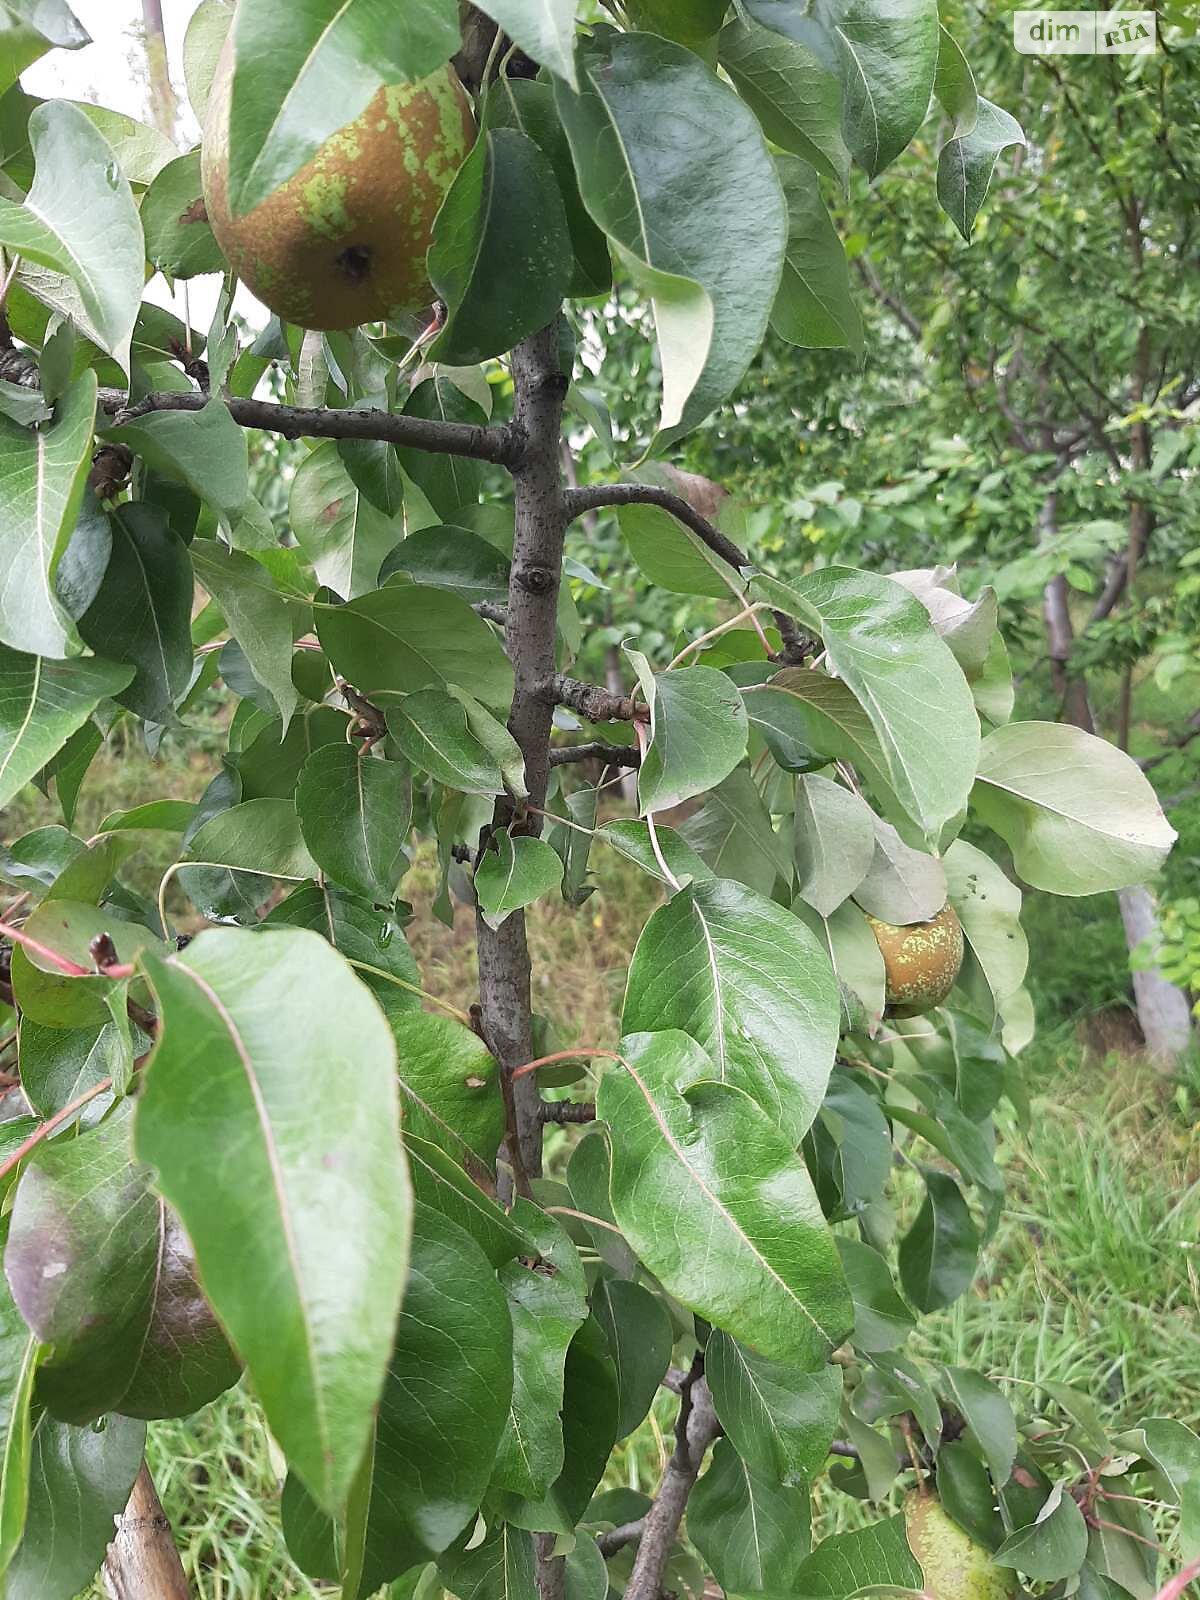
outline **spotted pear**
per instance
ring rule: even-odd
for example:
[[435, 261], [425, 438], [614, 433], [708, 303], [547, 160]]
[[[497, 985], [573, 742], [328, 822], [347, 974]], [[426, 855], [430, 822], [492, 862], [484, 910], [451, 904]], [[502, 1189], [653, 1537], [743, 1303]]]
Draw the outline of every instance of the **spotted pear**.
[[905, 926], [892, 924], [870, 916], [868, 920], [884, 959], [886, 982], [885, 997], [888, 1014], [898, 1017], [912, 1017], [924, 1014], [943, 1002], [956, 982], [963, 961], [964, 943], [961, 925], [953, 906], [948, 902], [933, 919]]
[[1015, 1575], [1010, 1569], [999, 1567], [985, 1548], [978, 1544], [949, 1517], [936, 1497], [927, 1491], [916, 1491], [905, 1500], [904, 1511], [909, 1547], [922, 1569], [924, 1590], [934, 1600], [1009, 1600], [1017, 1593]]

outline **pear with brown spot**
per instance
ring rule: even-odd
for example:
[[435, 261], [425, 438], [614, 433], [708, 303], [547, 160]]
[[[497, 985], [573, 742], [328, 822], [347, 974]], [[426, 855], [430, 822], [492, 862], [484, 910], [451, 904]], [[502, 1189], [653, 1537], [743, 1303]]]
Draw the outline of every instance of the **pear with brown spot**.
[[948, 1516], [937, 1497], [926, 1491], [916, 1491], [907, 1497], [904, 1504], [906, 1531], [910, 1550], [922, 1569], [924, 1590], [931, 1600], [1009, 1600], [1018, 1592], [1014, 1572], [996, 1564], [987, 1550], [976, 1542]]
[[202, 155], [202, 176], [208, 219], [233, 272], [282, 320], [313, 330], [344, 329], [430, 306], [434, 297], [425, 264], [435, 217], [476, 136], [471, 104], [449, 65], [417, 83], [381, 87], [360, 117], [330, 137], [299, 171], [247, 215], [234, 218], [228, 203], [229, 127], [234, 54], [227, 43], [218, 67], [209, 101]]
[[948, 902], [936, 916], [927, 921], [906, 925], [895, 925], [868, 915], [868, 920], [883, 957], [886, 977], [885, 999], [888, 1014], [902, 1018], [923, 1015], [942, 1003], [950, 993], [961, 969], [964, 952], [964, 940], [960, 921], [952, 905]]

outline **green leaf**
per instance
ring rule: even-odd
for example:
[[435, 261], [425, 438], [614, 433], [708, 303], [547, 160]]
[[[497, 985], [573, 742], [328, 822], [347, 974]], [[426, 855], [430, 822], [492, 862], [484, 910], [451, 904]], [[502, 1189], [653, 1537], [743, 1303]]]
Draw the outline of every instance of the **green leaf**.
[[131, 682], [133, 667], [92, 658], [56, 662], [40, 656], [19, 654], [0, 644], [0, 806], [7, 806], [28, 780], [32, 779], [89, 717], [102, 699], [117, 694]]
[[898, 1293], [885, 1260], [875, 1249], [855, 1239], [839, 1236], [837, 1244], [854, 1305], [855, 1322], [852, 1340], [858, 1348], [868, 1353], [891, 1350], [904, 1341], [915, 1325], [913, 1315]]
[[47, 0], [34, 6], [27, 0], [14, 0], [4, 8], [8, 15], [0, 14], [0, 91], [8, 89], [26, 69], [52, 48], [78, 49], [90, 43], [91, 39], [63, 0]]
[[223, 866], [268, 877], [301, 880], [317, 876], [318, 869], [304, 842], [295, 805], [291, 801], [263, 798], [244, 802], [217, 813], [201, 826], [188, 843], [184, 859], [207, 865]]
[[965, 939], [981, 968], [996, 1007], [1000, 1011], [1024, 982], [1029, 960], [1029, 946], [1020, 922], [1022, 893], [988, 855], [959, 838], [943, 857], [950, 900], [958, 913]]
[[969, 134], [974, 127], [978, 114], [978, 95], [973, 72], [962, 50], [948, 30], [940, 25], [938, 55], [934, 86], [935, 97], [954, 124], [954, 135], [959, 136]]
[[533, 81], [500, 75], [486, 101], [487, 125], [511, 127], [525, 134], [541, 148], [553, 168], [565, 210], [566, 221], [574, 253], [574, 266], [568, 292], [572, 296], [589, 296], [606, 292], [612, 284], [612, 268], [606, 239], [584, 207], [567, 138], [556, 107], [553, 88], [549, 82]]
[[[160, 1185], [194, 1242], [200, 1272], [224, 1327], [247, 1366], [273, 1432], [318, 1505], [338, 1511], [357, 1471], [383, 1383], [406, 1270], [411, 1201], [399, 1130], [394, 1046], [383, 1016], [340, 957], [312, 932], [208, 930], [176, 957], [146, 960], [162, 1024], [138, 1103], [136, 1142], [138, 1156], [157, 1168]], [[295, 1062], [319, 1059], [339, 1093], [315, 1099]], [[196, 1105], [196, 1060], [204, 1059], [202, 1106]], [[217, 1127], [222, 1160], [212, 1159]]]
[[630, 968], [621, 1031], [640, 1034], [675, 1028], [690, 1034], [710, 1058], [716, 1081], [749, 1095], [794, 1147], [817, 1114], [827, 1087], [837, 1041], [840, 1011], [836, 986], [827, 959], [809, 930], [791, 913], [741, 885], [719, 880], [692, 885], [652, 915], [639, 939]]
[[558, 1223], [524, 1198], [518, 1198], [508, 1216], [542, 1262], [533, 1264], [520, 1258], [502, 1266], [499, 1280], [507, 1295], [513, 1326], [514, 1385], [508, 1426], [496, 1457], [493, 1484], [532, 1500], [540, 1500], [562, 1472], [565, 1458], [561, 1417], [567, 1352], [577, 1330], [587, 1318], [586, 1285], [583, 1267], [573, 1244]]
[[504, 1522], [491, 1524], [482, 1542], [464, 1540], [438, 1561], [438, 1572], [446, 1588], [460, 1600], [538, 1600], [533, 1535]]
[[925, 1167], [926, 1197], [912, 1226], [899, 1244], [898, 1259], [901, 1281], [910, 1299], [921, 1311], [930, 1312], [951, 1304], [968, 1288], [974, 1274], [980, 1237], [956, 1182], [946, 1174]]
[[105, 438], [126, 445], [148, 465], [170, 478], [183, 484], [225, 521], [237, 518], [249, 496], [248, 446], [245, 432], [233, 420], [226, 402], [216, 395], [199, 412], [158, 410], [109, 430]]
[[80, 633], [88, 645], [107, 658], [132, 664], [134, 680], [117, 698], [146, 720], [164, 723], [173, 719], [175, 704], [188, 687], [194, 663], [190, 628], [194, 591], [192, 569], [185, 545], [169, 527], [165, 514], [156, 507], [131, 502], [117, 508], [111, 520], [111, 556], [95, 600], [79, 622]]
[[867, 913], [883, 921], [903, 925], [929, 920], [938, 914], [947, 901], [947, 880], [941, 859], [909, 847], [891, 825], [874, 817], [874, 848], [870, 868], [854, 892], [857, 903]]
[[[645, 872], [665, 883], [666, 879], [656, 859], [645, 822], [625, 819], [604, 824], [598, 831], [598, 836]], [[676, 830], [657, 824], [655, 830], [660, 851], [675, 880], [685, 886], [690, 882], [711, 879], [713, 875], [706, 863], [681, 837]]]
[[389, 1019], [419, 1008], [420, 971], [392, 910], [376, 906], [359, 896], [327, 884], [305, 883], [296, 889], [264, 918], [264, 926], [304, 927], [320, 934], [351, 963], [364, 984], [373, 992]]
[[229, 200], [234, 216], [248, 214], [308, 162], [326, 140], [361, 114], [381, 86], [391, 83], [411, 83], [430, 75], [453, 55], [460, 44], [455, 0], [413, 0], [394, 15], [381, 13], [369, 0], [316, 0], [297, 16], [280, 10], [271, 0], [250, 0], [239, 7], [233, 31], [236, 62], [231, 90]]
[[292, 627], [287, 602], [275, 587], [266, 569], [248, 554], [228, 549], [216, 540], [195, 539], [189, 549], [196, 577], [217, 603], [232, 634], [244, 652], [254, 677], [270, 693], [286, 726], [296, 706], [299, 697], [292, 680]]
[[188, 99], [197, 121], [202, 127], [206, 117], [208, 96], [222, 48], [233, 21], [233, 10], [222, 0], [201, 0], [186, 29], [183, 46], [183, 70]]
[[639, 801], [642, 812], [666, 810], [710, 789], [727, 777], [745, 756], [749, 727], [740, 694], [725, 674], [708, 667], [690, 667], [654, 674], [641, 652], [629, 652], [650, 710], [650, 739], [639, 772]]
[[[57, 964], [36, 954], [32, 960], [21, 948], [12, 955], [12, 983], [23, 1017], [61, 1027], [100, 1025], [109, 1017], [105, 996], [112, 984], [106, 977], [66, 977]], [[158, 942], [147, 928], [117, 918], [93, 905], [49, 898], [28, 917], [24, 928], [45, 947], [92, 970], [91, 942], [98, 935], [105, 932], [113, 939], [120, 962], [130, 962], [144, 946]]]
[[846, 1600], [861, 1593], [871, 1593], [880, 1586], [892, 1586], [905, 1591], [920, 1591], [924, 1581], [921, 1569], [910, 1551], [906, 1537], [904, 1516], [900, 1514], [886, 1520], [823, 1540], [799, 1569], [791, 1591], [807, 1600]]
[[497, 849], [487, 852], [477, 866], [474, 880], [479, 907], [488, 926], [498, 928], [512, 914], [548, 894], [561, 885], [563, 869], [561, 858], [546, 841], [522, 835], [515, 836], [505, 830], [493, 836]]
[[937, 183], [938, 202], [965, 240], [969, 243], [975, 219], [985, 200], [999, 156], [1008, 147], [1027, 144], [1021, 125], [1009, 113], [982, 96], [977, 96], [977, 117], [970, 131], [958, 134], [943, 145], [938, 158]]
[[827, 68], [837, 74], [842, 90], [842, 134], [856, 162], [873, 178], [901, 153], [925, 120], [934, 86], [938, 52], [939, 23], [936, 0], [818, 0], [809, 6], [798, 0], [747, 0], [747, 9], [758, 22], [812, 48]]
[[768, 1592], [790, 1594], [809, 1547], [810, 1496], [807, 1484], [788, 1489], [769, 1476], [752, 1470], [727, 1438], [718, 1441], [707, 1470], [696, 1484], [688, 1504], [688, 1533], [716, 1580], [727, 1593], [746, 1594]]
[[[28, 1327], [14, 1303], [6, 1278], [0, 1277], [0, 1578], [6, 1569], [23, 1533], [28, 1502], [31, 1459], [31, 1398], [35, 1372], [43, 1351], [36, 1336]], [[8, 1225], [6, 1221], [0, 1239], [6, 1246]]]
[[384, 514], [356, 488], [334, 441], [326, 441], [305, 457], [296, 471], [289, 497], [289, 521], [301, 550], [311, 563], [319, 581], [347, 601], [375, 589], [383, 560], [403, 537], [403, 523]]
[[[87, 1028], [47, 1027], [25, 1017], [20, 1030], [20, 1061], [22, 1085], [27, 1098], [40, 1117], [46, 1118], [63, 1109], [86, 1090], [119, 1072], [120, 1044], [114, 1025], [110, 1022]], [[79, 1127], [89, 1127], [111, 1104], [111, 1097], [100, 1096], [79, 1114]]]
[[567, 1182], [574, 1208], [596, 1220], [584, 1225], [599, 1258], [623, 1281], [632, 1281], [638, 1276], [638, 1262], [617, 1226], [610, 1199], [611, 1159], [607, 1129], [601, 1123], [583, 1136], [573, 1150], [567, 1165]]
[[[132, 332], [141, 301], [144, 269], [144, 246], [141, 224], [129, 184], [116, 162], [110, 145], [83, 109], [65, 100], [49, 100], [38, 106], [29, 117], [29, 136], [36, 162], [36, 178], [23, 205], [0, 198], [0, 243], [27, 261], [69, 277], [81, 298], [90, 336], [128, 373]], [[77, 202], [86, 193], [87, 205]]]
[[1072, 1576], [1077, 1573], [1087, 1553], [1088, 1531], [1082, 1512], [1072, 1496], [1064, 1492], [1065, 1485], [1060, 1481], [1054, 1487], [1033, 1523], [1015, 1530], [997, 1550], [993, 1559], [998, 1565], [1016, 1568], [1028, 1577], [1045, 1581], [1054, 1581]]
[[761, 342], [782, 269], [786, 237], [786, 212], [779, 182], [752, 111], [699, 58], [681, 46], [652, 35], [607, 33], [579, 46], [580, 93], [556, 82], [559, 111], [570, 142], [585, 206], [616, 247], [625, 266], [654, 308], [664, 385], [662, 429], [673, 437], [694, 427], [735, 389]]
[[562, 198], [549, 159], [532, 139], [514, 129], [498, 128], [483, 131], [452, 184], [436, 220], [428, 260], [429, 279], [448, 309], [446, 326], [429, 353], [437, 361], [466, 367], [507, 351], [554, 319], [570, 286], [575, 261]]
[[341, 885], [371, 900], [385, 903], [392, 900], [409, 861], [403, 849], [411, 824], [411, 793], [408, 770], [405, 764], [378, 759], [345, 743], [331, 743], [314, 750], [301, 771], [295, 802], [304, 841], [321, 871]]
[[442, 590], [423, 586], [390, 584], [343, 606], [317, 607], [317, 634], [332, 663], [361, 693], [370, 696], [379, 691], [407, 694], [424, 689], [458, 686], [486, 704], [507, 711], [513, 689], [513, 671], [491, 629], [463, 600]]
[[411, 1265], [369, 1459], [364, 1527], [356, 1529], [352, 1510], [347, 1536], [351, 1551], [362, 1541], [361, 1566], [352, 1558], [346, 1596], [373, 1594], [383, 1583], [444, 1552], [461, 1533], [484, 1497], [497, 1447], [508, 1418], [512, 1384], [512, 1328], [506, 1299], [483, 1252], [459, 1226], [420, 1204], [415, 1207]]
[[946, 1391], [961, 1414], [983, 1455], [996, 1487], [1001, 1487], [1009, 1480], [1017, 1451], [1017, 1429], [1011, 1406], [1001, 1390], [978, 1372], [964, 1368], [946, 1367], [944, 1373]]
[[[477, 504], [484, 481], [484, 470], [481, 463], [464, 457], [405, 448], [398, 451], [398, 459], [405, 472], [423, 493], [436, 514], [452, 523], [460, 509]], [[441, 422], [446, 421], [481, 427], [487, 423], [487, 413], [446, 375], [438, 375], [418, 383], [403, 406], [405, 415]]]
[[389, 734], [412, 764], [438, 781], [462, 792], [489, 796], [503, 793], [505, 785], [498, 761], [471, 730], [465, 707], [455, 695], [437, 689], [427, 689], [387, 704], [385, 713]]
[[852, 296], [845, 252], [822, 199], [816, 174], [805, 158], [784, 156], [775, 158], [788, 210], [788, 237], [782, 280], [771, 314], [771, 328], [789, 344], [809, 348], [847, 348], [862, 354], [864, 328]]
[[870, 868], [875, 852], [874, 817], [861, 798], [840, 784], [817, 774], [801, 775], [796, 779], [795, 846], [798, 894], [823, 917], [829, 917], [859, 887]]
[[391, 1019], [398, 1060], [398, 1077], [406, 1130], [442, 1148], [457, 1162], [470, 1162], [472, 1158], [491, 1169], [504, 1132], [504, 1111], [499, 1089], [498, 1065], [484, 1043], [476, 1034], [453, 1019], [412, 1009]]
[[457, 527], [433, 527], [412, 533], [395, 549], [384, 563], [380, 575], [381, 583], [399, 571], [407, 572], [414, 583], [450, 590], [471, 604], [483, 601], [502, 604], [507, 602], [510, 564], [507, 557], [484, 539]]
[[89, 370], [74, 382], [59, 401], [54, 422], [31, 430], [0, 415], [0, 467], [4, 488], [0, 514], [0, 558], [6, 571], [0, 596], [0, 640], [16, 649], [58, 658], [78, 651], [79, 643], [72, 620], [54, 584], [79, 513], [91, 459], [97, 388], [95, 375]]
[[403, 479], [395, 446], [380, 440], [362, 439], [345, 439], [337, 441], [338, 454], [353, 484], [377, 510], [387, 517], [394, 517], [402, 510], [404, 489]]
[[675, 1337], [670, 1318], [660, 1299], [636, 1283], [608, 1277], [598, 1282], [592, 1294], [592, 1312], [605, 1334], [616, 1374], [619, 1397], [616, 1422], [616, 1438], [626, 1438], [645, 1420], [669, 1364]]
[[766, 1358], [718, 1330], [710, 1336], [705, 1353], [705, 1373], [716, 1413], [733, 1446], [749, 1467], [762, 1476], [784, 1486], [806, 1486], [824, 1465], [837, 1424], [842, 1386], [841, 1369], [828, 1363], [810, 1371]]
[[[845, 567], [827, 567], [802, 577], [792, 587], [762, 576], [752, 583], [752, 591], [819, 632], [833, 667], [864, 708], [882, 752], [887, 779], [899, 802], [935, 846], [944, 826], [964, 811], [979, 757], [979, 726], [969, 687], [947, 644], [938, 636], [923, 605], [890, 578]], [[938, 739], [930, 739], [930, 716], [937, 717]]]
[[743, 1092], [714, 1080], [715, 1065], [691, 1038], [672, 1031], [628, 1035], [621, 1044], [625, 1065], [604, 1075], [598, 1092], [596, 1113], [612, 1127], [612, 1202], [618, 1223], [638, 1255], [674, 1296], [709, 1321], [754, 1346], [770, 1358], [809, 1367], [821, 1362], [849, 1327], [852, 1312], [833, 1244], [808, 1176], [788, 1140]]
[[981, 819], [1012, 848], [1015, 872], [1031, 886], [1053, 893], [1077, 896], [1118, 889], [1147, 881], [1160, 866], [1176, 836], [1161, 809], [1150, 782], [1125, 752], [1071, 725], [1027, 721], [997, 728], [983, 741], [979, 761], [979, 778], [971, 797]]
[[701, 541], [694, 532], [660, 506], [635, 504], [620, 508], [618, 515], [620, 530], [630, 552], [642, 573], [651, 584], [677, 594], [699, 595], [720, 599], [745, 593], [746, 579]]
[[482, 7], [524, 52], [574, 88], [577, 84], [574, 55], [575, 33], [575, 0], [487, 0]]
[[177, 156], [177, 146], [155, 127], [109, 108], [80, 100], [71, 102], [84, 113], [105, 138], [129, 183], [143, 189], [150, 185], [159, 172]]
[[464, 1229], [478, 1244], [493, 1266], [498, 1267], [528, 1249], [525, 1239], [496, 1202], [490, 1199], [450, 1156], [436, 1144], [416, 1136], [409, 1127], [404, 1134], [415, 1198]]
[[187, 280], [202, 274], [225, 271], [224, 257], [209, 225], [203, 203], [199, 150], [168, 162], [155, 176], [140, 205], [139, 212], [145, 236], [146, 259], [171, 280]]
[[91, 1426], [78, 1428], [57, 1421], [44, 1412], [33, 1428], [29, 1503], [23, 1538], [4, 1576], [4, 1600], [48, 1600], [52, 1596], [74, 1595], [87, 1586], [100, 1565], [114, 1531], [114, 1520], [124, 1509], [144, 1455], [146, 1424], [117, 1415], [108, 1416], [102, 1429]]
[[840, 133], [841, 96], [836, 78], [824, 69], [811, 49], [740, 16], [727, 23], [720, 36], [720, 60], [742, 97], [757, 116], [765, 135], [782, 149], [801, 157], [819, 172], [847, 186], [851, 158]]
[[786, 838], [777, 831], [748, 769], [741, 765], [706, 795], [702, 808], [680, 824], [679, 837], [698, 852], [717, 877], [736, 880], [770, 898], [778, 881], [791, 882], [792, 866]]

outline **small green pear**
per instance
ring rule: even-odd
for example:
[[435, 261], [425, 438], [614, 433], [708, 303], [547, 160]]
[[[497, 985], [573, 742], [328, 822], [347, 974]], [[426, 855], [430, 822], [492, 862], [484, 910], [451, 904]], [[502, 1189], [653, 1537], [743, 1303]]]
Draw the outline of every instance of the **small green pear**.
[[985, 1548], [978, 1544], [951, 1519], [935, 1496], [927, 1491], [916, 1491], [907, 1497], [904, 1508], [908, 1541], [911, 1550], [922, 1569], [924, 1587], [933, 1600], [1010, 1600], [1017, 1592], [1015, 1575], [1011, 1569], [999, 1567]]

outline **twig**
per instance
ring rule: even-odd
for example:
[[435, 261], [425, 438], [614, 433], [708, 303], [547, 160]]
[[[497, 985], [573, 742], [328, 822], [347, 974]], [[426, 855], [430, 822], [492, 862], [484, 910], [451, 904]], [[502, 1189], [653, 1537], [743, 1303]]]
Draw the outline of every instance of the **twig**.
[[547, 1124], [579, 1124], [590, 1123], [596, 1119], [596, 1108], [593, 1102], [558, 1101], [543, 1101], [539, 1109], [540, 1120]]
[[[4, 1179], [25, 1157], [59, 1127], [94, 1099], [112, 1088], [112, 1077], [105, 1077], [41, 1124], [22, 1143], [0, 1166], [0, 1182]], [[135, 1062], [133, 1070], [137, 1071], [141, 1062]]]
[[544, 1066], [577, 1059], [605, 1058], [623, 1064], [623, 1058], [617, 1053], [597, 1047], [584, 1046], [563, 1050], [530, 1061], [514, 1069], [510, 1075], [513, 1080], [518, 1080]]
[[633, 722], [648, 720], [648, 709], [636, 704], [632, 697], [617, 695], [597, 685], [592, 685], [564, 674], [556, 674], [542, 686], [542, 697], [552, 703], [568, 707], [592, 722], [620, 721]]
[[744, 553], [681, 495], [655, 486], [633, 483], [593, 485], [566, 490], [563, 495], [568, 521], [573, 521], [591, 511], [640, 504], [656, 506], [668, 512], [690, 529], [710, 550], [737, 571], [748, 564]]
[[472, 608], [477, 614], [486, 620], [502, 627], [506, 626], [508, 614], [507, 609], [504, 605], [492, 602], [481, 601], [474, 604]]
[[641, 1539], [646, 1519], [642, 1517], [618, 1526], [608, 1531], [599, 1533], [595, 1537], [595, 1541], [601, 1553], [606, 1559]]
[[640, 765], [641, 755], [637, 748], [614, 745], [600, 741], [593, 741], [583, 744], [553, 748], [550, 753], [550, 763], [551, 767], [596, 759], [609, 766], [636, 768]]

